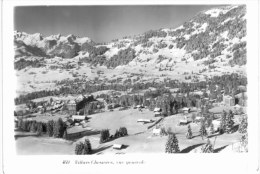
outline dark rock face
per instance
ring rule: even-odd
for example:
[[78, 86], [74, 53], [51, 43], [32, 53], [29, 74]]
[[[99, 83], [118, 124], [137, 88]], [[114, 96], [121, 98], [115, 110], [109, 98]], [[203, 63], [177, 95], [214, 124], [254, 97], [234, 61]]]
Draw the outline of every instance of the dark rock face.
[[[60, 35], [52, 36], [52, 38], [45, 38], [40, 35], [37, 34], [31, 35], [19, 32], [17, 32], [14, 37], [15, 55], [15, 57], [32, 56], [52, 57], [56, 56], [64, 58], [72, 58], [78, 55], [78, 52], [82, 50], [88, 50], [92, 48], [96, 44], [92, 41], [87, 41], [84, 43], [77, 43], [76, 39], [78, 38], [74, 35], [70, 35], [66, 37], [61, 38], [61, 36]], [[31, 42], [28, 43], [29, 38], [35, 42], [29, 43]], [[27, 38], [27, 42], [23, 41]]]
[[49, 57], [48, 56], [47, 54], [46, 56], [46, 54], [43, 50], [39, 48], [34, 46], [30, 46], [25, 44], [21, 41], [14, 41], [14, 45], [18, 48], [15, 49], [15, 57], [30, 56]]

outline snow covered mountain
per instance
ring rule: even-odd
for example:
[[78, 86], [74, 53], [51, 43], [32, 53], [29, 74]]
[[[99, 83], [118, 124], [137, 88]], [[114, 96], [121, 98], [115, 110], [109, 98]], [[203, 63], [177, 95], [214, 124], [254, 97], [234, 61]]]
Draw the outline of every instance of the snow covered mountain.
[[21, 32], [15, 31], [14, 38], [15, 46], [16, 46], [15, 50], [16, 52], [15, 57], [27, 56], [29, 51], [29, 55], [36, 56], [43, 56], [50, 57], [57, 56], [65, 58], [70, 58], [76, 56], [79, 51], [85, 49], [83, 48], [87, 45], [93, 45], [95, 44], [92, 40], [87, 37], [82, 38], [74, 36], [75, 35], [62, 36], [59, 34], [46, 37], [44, 37], [39, 33], [32, 34], [28, 34], [24, 32]]
[[71, 35], [66, 36], [56, 35], [45, 37], [38, 33], [34, 34], [29, 34], [22, 32], [15, 31], [14, 35], [15, 55], [15, 68], [18, 72], [21, 85], [29, 87], [21, 91], [40, 90], [47, 88], [41, 82], [36, 83], [35, 79], [39, 78], [43, 82], [55, 83], [64, 79], [73, 79], [77, 78], [87, 80], [98, 80], [108, 82], [108, 79], [128, 78], [133, 81], [145, 82], [157, 80], [161, 81], [166, 78], [190, 81], [203, 80], [205, 76], [218, 75], [234, 72], [245, 75], [246, 55], [246, 6], [242, 5], [231, 5], [212, 9], [201, 12], [189, 21], [175, 29], [167, 28], [156, 30], [152, 30], [136, 36], [116, 39], [108, 43], [98, 44], [86, 37], [82, 38]]

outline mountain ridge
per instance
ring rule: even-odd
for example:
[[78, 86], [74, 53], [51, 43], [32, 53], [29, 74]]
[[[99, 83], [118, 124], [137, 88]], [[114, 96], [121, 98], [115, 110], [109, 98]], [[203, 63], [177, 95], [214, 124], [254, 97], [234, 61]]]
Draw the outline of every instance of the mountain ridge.
[[[72, 80], [77, 78], [89, 81], [94, 80], [98, 78], [101, 82], [108, 83], [118, 78], [126, 78], [136, 82], [147, 82], [157, 80], [162, 81], [166, 78], [188, 81], [193, 81], [202, 80], [206, 77], [231, 73], [246, 74], [246, 5], [231, 5], [222, 7], [214, 8], [199, 13], [188, 21], [176, 28], [165, 28], [157, 30], [151, 30], [139, 35], [130, 37], [125, 37], [106, 43], [96, 43], [87, 37], [80, 38], [73, 35], [63, 36], [59, 35], [55, 35], [44, 37], [40, 34], [27, 35], [29, 39], [23, 36], [21, 32], [16, 32], [14, 39], [16, 55], [15, 56], [15, 69], [18, 70], [19, 76], [26, 76], [27, 80], [23, 80], [22, 84], [28, 85], [28, 81], [34, 81], [32, 74], [41, 79], [48, 79], [54, 84], [58, 81], [66, 79]], [[40, 86], [33, 83], [34, 88], [28, 88], [29, 91]]]

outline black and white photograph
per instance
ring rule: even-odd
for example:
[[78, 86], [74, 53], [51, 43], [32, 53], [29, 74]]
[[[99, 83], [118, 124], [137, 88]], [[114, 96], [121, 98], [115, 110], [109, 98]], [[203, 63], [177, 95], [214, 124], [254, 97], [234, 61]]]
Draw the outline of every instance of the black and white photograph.
[[[258, 45], [254, 45], [255, 52], [249, 54], [250, 43], [249, 36], [249, 21], [250, 4], [243, 3], [189, 4], [126, 4], [38, 5], [14, 5], [12, 15], [9, 22], [13, 23], [13, 27], [7, 30], [13, 35], [8, 41], [12, 43], [8, 57], [3, 57], [3, 62], [8, 58], [11, 63], [13, 78], [9, 97], [13, 104], [8, 109], [12, 115], [8, 115], [8, 119], [13, 121], [7, 126], [14, 133], [8, 136], [12, 144], [14, 155], [18, 158], [45, 156], [63, 156], [83, 159], [108, 157], [112, 155], [113, 159], [130, 155], [166, 155], [171, 158], [189, 155], [212, 156], [219, 154], [218, 156], [244, 155], [248, 158], [249, 153], [255, 151], [254, 147], [250, 148], [250, 138], [259, 143], [251, 132], [260, 130], [251, 125], [250, 119], [259, 124], [258, 101], [258, 69]], [[255, 75], [250, 75], [249, 61], [256, 66]], [[182, 161], [184, 168], [189, 166], [189, 162]], [[255, 16], [255, 28], [260, 25]], [[145, 163], [140, 159], [139, 164]], [[89, 162], [77, 161], [84, 164]], [[257, 107], [251, 110], [252, 105]], [[255, 93], [250, 89], [256, 89]]]

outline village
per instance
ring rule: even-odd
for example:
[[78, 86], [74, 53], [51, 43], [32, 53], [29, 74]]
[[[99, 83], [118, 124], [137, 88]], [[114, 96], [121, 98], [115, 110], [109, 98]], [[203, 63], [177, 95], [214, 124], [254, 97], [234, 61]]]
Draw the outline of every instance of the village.
[[[164, 106], [158, 103], [159, 97], [155, 98], [155, 103], [153, 106], [150, 98], [146, 99], [142, 102], [133, 102], [129, 107], [121, 99], [126, 95], [116, 91], [111, 91], [103, 95], [101, 90], [98, 95], [58, 96], [41, 98], [33, 100], [28, 103], [18, 107], [20, 110], [15, 110], [15, 136], [18, 142], [20, 138], [34, 136], [41, 137], [48, 136], [54, 139], [63, 139], [67, 141], [80, 142], [79, 144], [73, 144], [73, 149], [71, 153], [79, 154], [84, 152], [76, 149], [84, 149], [81, 141], [85, 139], [94, 139], [95, 143], [91, 142], [92, 149], [100, 153], [98, 149], [104, 149], [104, 153], [120, 153], [144, 151], [159, 153], [164, 153], [165, 143], [161, 143], [157, 138], [161, 138], [163, 142], [172, 134], [176, 135], [179, 143], [178, 147], [183, 150], [176, 151], [185, 153], [192, 152], [201, 152], [204, 147], [210, 142], [216, 153], [217, 152], [232, 145], [232, 151], [245, 152], [247, 147], [241, 146], [241, 137], [245, 133], [247, 125], [242, 124], [247, 119], [246, 110], [246, 91], [242, 89], [242, 92], [234, 96], [223, 95], [223, 99], [220, 103], [201, 96], [202, 100], [204, 104], [199, 107], [187, 105], [174, 110], [174, 114], [166, 114]], [[225, 123], [230, 114], [232, 118], [232, 127], [223, 129], [223, 115], [225, 115]], [[237, 130], [244, 126], [242, 134]], [[142, 148], [137, 150], [139, 141]], [[142, 150], [144, 144], [152, 147], [147, 147]], [[175, 93], [171, 94], [164, 94], [166, 97]], [[135, 97], [136, 93], [131, 95]], [[80, 143], [82, 148], [78, 147]], [[109, 100], [107, 96], [111, 96]], [[230, 129], [230, 132], [226, 130]]]

